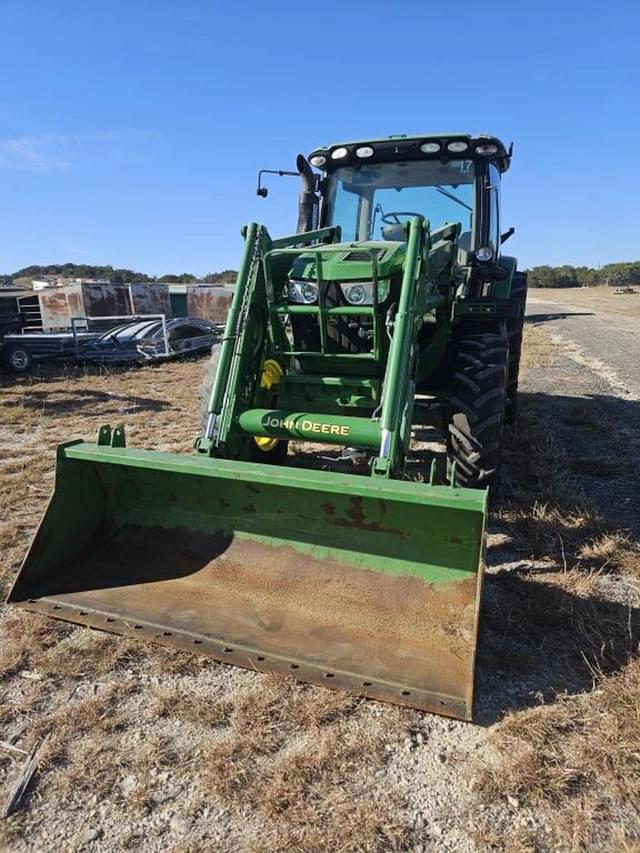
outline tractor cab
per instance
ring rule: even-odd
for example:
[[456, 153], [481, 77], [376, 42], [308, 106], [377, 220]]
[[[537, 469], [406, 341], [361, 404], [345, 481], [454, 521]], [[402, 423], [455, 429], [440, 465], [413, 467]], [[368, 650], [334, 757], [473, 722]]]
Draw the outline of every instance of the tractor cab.
[[461, 264], [496, 263], [500, 249], [500, 223], [499, 202], [501, 173], [509, 167], [510, 154], [498, 138], [486, 136], [431, 136], [427, 137], [391, 137], [384, 139], [334, 145], [313, 151], [308, 162], [325, 173], [317, 183], [319, 194], [319, 225], [324, 226], [340, 226], [343, 241], [406, 241], [406, 223], [418, 214], [429, 222], [431, 232], [439, 232], [445, 225], [458, 224], [457, 246]]
[[[409, 223], [417, 218], [428, 223], [428, 234], [419, 253], [423, 257], [419, 298], [423, 308], [418, 344], [421, 355], [420, 380], [429, 376], [440, 361], [447, 343], [451, 304], [456, 297], [486, 297], [500, 260], [500, 175], [509, 166], [509, 154], [496, 137], [392, 137], [313, 150], [308, 160], [300, 156], [297, 167], [304, 183], [299, 205], [298, 232], [310, 232], [319, 227], [333, 232], [328, 246], [316, 245], [292, 259], [282, 299], [296, 311], [289, 315], [291, 336], [299, 370], [304, 373], [326, 372], [326, 354], [331, 354], [337, 372], [350, 372], [350, 359], [357, 355], [368, 358], [358, 369], [366, 375], [382, 379], [405, 266]], [[312, 172], [312, 166], [322, 170], [322, 176]]]

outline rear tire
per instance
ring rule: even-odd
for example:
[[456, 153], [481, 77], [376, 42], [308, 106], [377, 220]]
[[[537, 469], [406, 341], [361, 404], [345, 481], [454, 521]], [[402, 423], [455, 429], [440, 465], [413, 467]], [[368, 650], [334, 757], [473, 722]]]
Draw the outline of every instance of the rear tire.
[[517, 414], [517, 400], [519, 373], [522, 345], [524, 321], [528, 286], [526, 273], [516, 271], [513, 276], [510, 300], [514, 305], [514, 315], [508, 318], [506, 323], [509, 342], [509, 365], [507, 389], [507, 399], [505, 411], [505, 422], [510, 423], [515, 421]]
[[[215, 344], [212, 348], [210, 357], [204, 369], [203, 378], [201, 386], [200, 410], [201, 428], [204, 434], [208, 418], [208, 406], [216, 375], [221, 351], [221, 344]], [[247, 436], [247, 460], [267, 464], [284, 464], [288, 451], [288, 441], [280, 439], [271, 450], [264, 450], [260, 448], [252, 436]]]
[[453, 472], [453, 463], [456, 462], [455, 485], [474, 488], [487, 487], [495, 478], [499, 467], [502, 435], [505, 413], [507, 383], [509, 360], [509, 348], [506, 330], [499, 332], [479, 332], [461, 336], [456, 343], [454, 381], [449, 406], [447, 445], [448, 474], [451, 480]]

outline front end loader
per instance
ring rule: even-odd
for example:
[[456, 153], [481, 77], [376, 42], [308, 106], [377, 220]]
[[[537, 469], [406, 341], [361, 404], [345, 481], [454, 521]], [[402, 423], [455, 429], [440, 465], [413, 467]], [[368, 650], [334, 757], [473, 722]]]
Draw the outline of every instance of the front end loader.
[[[59, 446], [55, 491], [9, 598], [13, 603], [74, 622], [182, 647], [251, 669], [290, 674], [299, 679], [465, 719], [471, 719], [488, 485], [497, 472], [503, 423], [514, 413], [526, 281], [513, 260], [500, 254], [499, 181], [511, 158], [497, 138], [460, 136], [395, 138], [332, 146], [297, 160], [303, 182], [297, 234], [277, 240], [255, 222], [244, 228], [244, 254], [223, 340], [212, 356], [202, 432], [191, 456], [127, 448], [123, 428], [102, 427], [96, 443], [72, 442]], [[348, 448], [362, 463], [357, 474], [305, 465], [308, 447]], [[410, 463], [421, 434], [439, 429], [447, 448], [444, 468], [435, 457], [418, 471]]]

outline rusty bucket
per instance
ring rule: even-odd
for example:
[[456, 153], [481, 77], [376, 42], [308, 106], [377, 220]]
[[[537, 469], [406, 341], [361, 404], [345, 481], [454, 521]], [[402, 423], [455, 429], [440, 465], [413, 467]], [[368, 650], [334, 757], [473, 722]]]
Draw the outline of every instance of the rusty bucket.
[[291, 674], [299, 679], [465, 719], [471, 718], [486, 492], [340, 474], [73, 442], [59, 447], [55, 491], [8, 600], [14, 604], [92, 627], [178, 646], [251, 669]]

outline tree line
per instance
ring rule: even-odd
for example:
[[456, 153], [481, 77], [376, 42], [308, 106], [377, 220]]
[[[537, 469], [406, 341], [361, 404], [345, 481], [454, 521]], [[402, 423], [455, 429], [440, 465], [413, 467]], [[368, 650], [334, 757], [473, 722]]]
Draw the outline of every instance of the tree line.
[[530, 287], [544, 288], [548, 287], [559, 288], [606, 285], [614, 286], [640, 284], [640, 261], [611, 263], [596, 269], [585, 266], [574, 267], [570, 265], [554, 266], [545, 265], [533, 267], [528, 270], [528, 282]]
[[[113, 283], [126, 284], [135, 282], [188, 284], [200, 281], [211, 284], [234, 282], [238, 271], [229, 269], [218, 272], [212, 272], [202, 277], [189, 273], [167, 274], [158, 277], [127, 269], [114, 268], [110, 265], [104, 266], [67, 263], [54, 265], [34, 265], [26, 267], [10, 275], [0, 276], [0, 283], [10, 284], [12, 279], [25, 278], [36, 279], [50, 275], [71, 278], [81, 278], [106, 279]], [[609, 263], [597, 269], [585, 266], [562, 265], [558, 266], [543, 265], [530, 268], [528, 274], [529, 286], [537, 288], [553, 287], [558, 288], [605, 285], [640, 285], [640, 261]]]
[[0, 275], [0, 280], [6, 283], [12, 280], [22, 278], [37, 279], [46, 276], [55, 276], [67, 278], [105, 279], [117, 284], [141, 283], [185, 283], [204, 282], [212, 284], [234, 282], [237, 276], [237, 270], [224, 270], [220, 272], [212, 272], [202, 277], [189, 273], [163, 275], [158, 277], [128, 269], [113, 268], [109, 265], [104, 266], [96, 265], [65, 263], [67, 264], [33, 265], [21, 269], [10, 275]]

